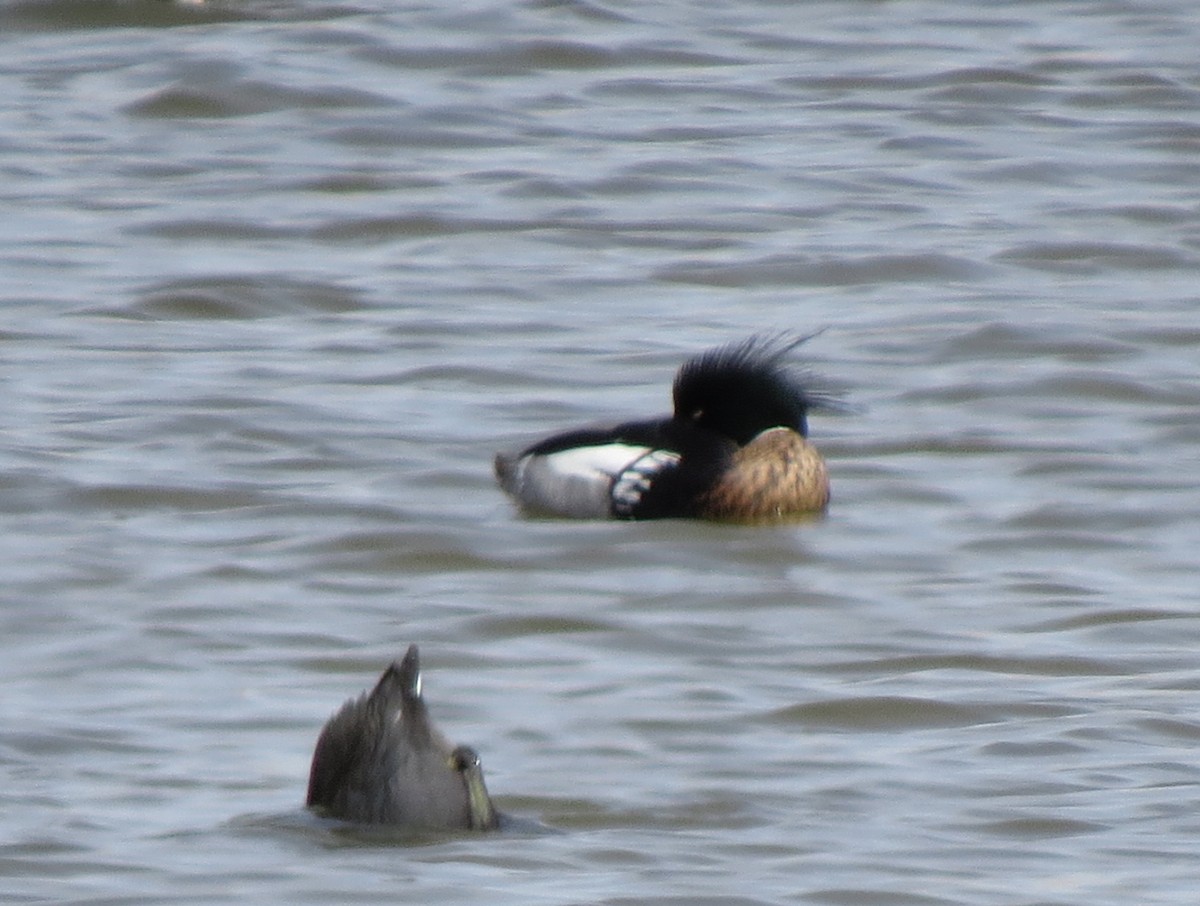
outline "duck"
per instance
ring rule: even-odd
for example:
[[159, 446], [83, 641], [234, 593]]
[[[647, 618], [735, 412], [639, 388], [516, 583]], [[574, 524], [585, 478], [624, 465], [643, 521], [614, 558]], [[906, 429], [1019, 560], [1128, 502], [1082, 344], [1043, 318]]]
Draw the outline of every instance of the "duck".
[[343, 821], [426, 831], [490, 831], [498, 828], [502, 820], [488, 793], [479, 756], [471, 747], [451, 744], [433, 724], [423, 697], [418, 646], [410, 645], [403, 659], [388, 666], [370, 692], [349, 700], [323, 726], [311, 762], [306, 805], [318, 815]]
[[795, 349], [813, 337], [786, 332], [760, 334], [706, 351], [687, 360], [676, 373], [673, 386], [673, 412], [670, 416], [569, 430], [547, 438], [515, 453], [497, 453], [493, 466], [499, 485], [525, 513], [564, 518], [638, 520], [685, 518], [744, 523], [781, 520], [825, 512], [830, 499], [830, 482], [826, 462], [808, 438], [808, 412], [840, 410], [836, 394], [811, 387], [812, 376], [788, 361]]

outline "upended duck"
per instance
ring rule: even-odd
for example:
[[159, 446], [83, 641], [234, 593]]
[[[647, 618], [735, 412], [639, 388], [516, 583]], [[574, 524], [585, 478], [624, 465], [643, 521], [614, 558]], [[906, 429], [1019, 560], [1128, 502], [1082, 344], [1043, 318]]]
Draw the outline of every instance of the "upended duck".
[[783, 333], [757, 336], [695, 355], [678, 370], [673, 387], [674, 412], [671, 416], [575, 430], [550, 437], [514, 454], [498, 454], [494, 464], [499, 485], [527, 512], [561, 517], [641, 520], [678, 517], [743, 522], [774, 520], [824, 511], [830, 499], [829, 477], [823, 457], [807, 439], [808, 411], [839, 409], [833, 394], [808, 388], [809, 375], [786, 361], [789, 354], [810, 337]]
[[421, 677], [417, 645], [410, 646], [402, 661], [388, 666], [372, 691], [349, 701], [325, 724], [315, 748], [308, 785], [307, 805], [325, 816], [354, 822], [426, 830], [493, 830], [501, 821], [487, 791], [478, 755], [469, 746], [452, 746], [433, 724], [421, 693]]

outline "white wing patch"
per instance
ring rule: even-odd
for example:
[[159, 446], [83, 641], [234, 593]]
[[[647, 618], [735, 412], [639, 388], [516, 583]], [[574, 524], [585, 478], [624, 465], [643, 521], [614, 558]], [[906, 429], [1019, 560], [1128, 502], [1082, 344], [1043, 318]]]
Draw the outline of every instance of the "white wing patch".
[[655, 478], [667, 469], [674, 468], [680, 461], [681, 457], [678, 452], [660, 449], [646, 451], [640, 458], [630, 464], [617, 478], [612, 487], [612, 506], [617, 515], [628, 516], [651, 487]]
[[558, 474], [592, 478], [601, 476], [610, 480], [619, 475], [631, 465], [652, 451], [647, 447], [616, 443], [571, 448], [543, 456], [537, 457], [553, 467]]
[[606, 518], [611, 516], [611, 491], [615, 479], [653, 451], [647, 447], [617, 443], [570, 448], [555, 453], [530, 455], [520, 461], [511, 492], [528, 510], [562, 516], [580, 518]]

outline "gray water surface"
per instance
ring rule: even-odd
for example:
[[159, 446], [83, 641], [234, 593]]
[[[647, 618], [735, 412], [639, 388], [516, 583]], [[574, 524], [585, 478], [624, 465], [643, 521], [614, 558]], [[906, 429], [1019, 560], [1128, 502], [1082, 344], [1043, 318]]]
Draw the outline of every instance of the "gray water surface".
[[[0, 6], [0, 898], [12, 903], [847, 904], [1192, 905], [1200, 888], [1200, 619], [1197, 589], [1200, 536], [1200, 8], [1189, 2], [557, 2], [477, 3], [29, 0]], [[569, 523], [520, 517], [492, 483], [491, 455], [575, 424], [664, 413], [675, 368], [691, 353], [765, 329], [821, 330], [803, 349], [805, 364], [846, 396], [850, 413], [812, 418], [812, 438], [829, 459], [835, 498], [825, 519], [778, 527]], [[510, 834], [406, 840], [326, 826], [302, 811], [309, 756], [323, 721], [413, 641], [422, 645], [427, 699], [447, 735], [480, 751], [498, 807], [527, 821]]]

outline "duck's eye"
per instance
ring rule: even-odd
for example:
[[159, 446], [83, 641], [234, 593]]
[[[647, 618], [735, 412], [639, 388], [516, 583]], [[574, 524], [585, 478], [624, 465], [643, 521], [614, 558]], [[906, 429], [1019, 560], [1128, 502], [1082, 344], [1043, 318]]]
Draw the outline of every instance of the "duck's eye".
[[451, 754], [448, 760], [449, 766], [454, 770], [460, 772], [476, 767], [480, 764], [480, 759], [476, 752], [468, 746], [458, 746]]
[[697, 409], [692, 412], [690, 416], [692, 420], [698, 420], [703, 417], [704, 413], [704, 409]]

